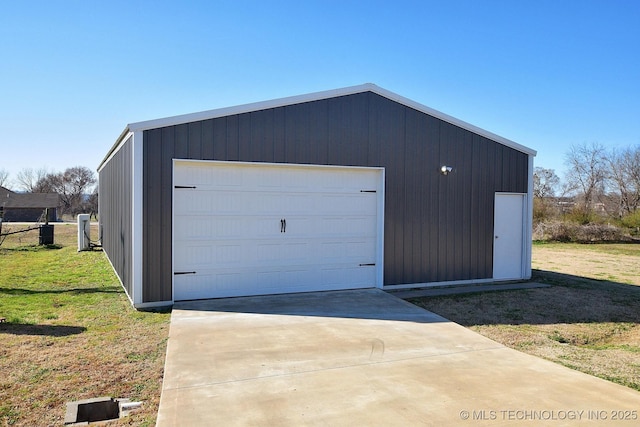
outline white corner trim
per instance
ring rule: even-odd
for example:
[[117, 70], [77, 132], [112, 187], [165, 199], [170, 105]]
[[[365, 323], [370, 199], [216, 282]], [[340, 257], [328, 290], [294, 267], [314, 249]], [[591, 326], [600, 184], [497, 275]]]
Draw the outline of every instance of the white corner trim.
[[[170, 185], [172, 193], [171, 202], [171, 234], [170, 238], [171, 242], [171, 287], [171, 297], [173, 302], [175, 296], [175, 243], [174, 239], [175, 221], [175, 198], [174, 194], [175, 190], [174, 186], [176, 181], [175, 176], [176, 167], [181, 164], [181, 159], [172, 158], [171, 175], [171, 183]], [[196, 160], [199, 162], [204, 162], [201, 160]], [[185, 160], [185, 162], [189, 162], [189, 160]]]
[[116, 143], [109, 152], [108, 152], [106, 156], [97, 168], [98, 174], [106, 165], [119, 151], [123, 147], [126, 141], [134, 134], [126, 128], [117, 140]]
[[384, 218], [386, 194], [385, 195], [386, 181], [386, 171], [383, 167], [380, 171], [379, 189], [378, 187], [379, 194], [378, 199], [377, 214], [378, 222], [377, 226], [378, 234], [376, 243], [377, 251], [376, 265], [380, 267], [377, 268], [376, 287], [382, 289], [384, 285], [384, 237], [385, 231], [384, 224], [385, 218]]
[[132, 285], [131, 283], [133, 305], [137, 307], [143, 300], [143, 288], [142, 284], [143, 278], [143, 193], [143, 132], [137, 131], [133, 133], [132, 148], [132, 184], [132, 240], [131, 244], [132, 256], [131, 262], [132, 268]]
[[216, 118], [268, 109], [331, 98], [369, 91], [373, 91], [377, 86], [369, 83], [355, 86], [281, 98], [234, 106], [186, 114], [151, 120], [132, 123], [128, 124], [128, 128], [133, 131], [138, 130], [146, 130], [175, 125], [196, 121]]
[[536, 151], [503, 137], [481, 128], [429, 107], [379, 87], [372, 85], [376, 89], [371, 89], [371, 91], [389, 99], [419, 111], [437, 118], [454, 125], [490, 139], [500, 143], [506, 146], [529, 155], [536, 156]]
[[523, 244], [524, 245], [523, 256], [523, 275], [525, 279], [530, 279], [532, 275], [532, 256], [533, 212], [533, 187], [534, 155], [528, 155], [528, 185], [525, 206], [526, 204], [526, 209], [524, 221], [524, 226], [525, 232]]

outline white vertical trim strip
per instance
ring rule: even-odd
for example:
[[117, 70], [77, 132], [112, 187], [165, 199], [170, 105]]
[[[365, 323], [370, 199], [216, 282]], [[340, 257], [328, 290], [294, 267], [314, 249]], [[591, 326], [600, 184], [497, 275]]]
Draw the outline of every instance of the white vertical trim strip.
[[384, 285], [384, 235], [385, 231], [384, 229], [385, 193], [385, 170], [384, 168], [380, 170], [380, 174], [378, 188], [378, 203], [377, 210], [378, 208], [377, 216], [378, 220], [377, 229], [377, 251], [376, 249], [377, 256], [376, 263], [377, 267], [376, 287], [382, 289]]
[[175, 257], [175, 245], [174, 241], [175, 213], [175, 175], [176, 169], [180, 160], [176, 158], [172, 159], [171, 182], [171, 190], [172, 194], [171, 201], [171, 299], [173, 304], [175, 293], [175, 283], [174, 285], [175, 277], [175, 267], [174, 263]]
[[524, 225], [525, 232], [523, 242], [524, 247], [523, 250], [523, 279], [530, 279], [532, 275], [532, 238], [533, 216], [533, 182], [534, 160], [534, 155], [528, 155], [528, 180], [527, 193], [525, 205], [526, 206], [525, 210]]
[[131, 284], [133, 304], [137, 306], [143, 302], [143, 288], [142, 284], [143, 278], [143, 199], [143, 132], [137, 131], [133, 133], [132, 160], [132, 245], [132, 284]]

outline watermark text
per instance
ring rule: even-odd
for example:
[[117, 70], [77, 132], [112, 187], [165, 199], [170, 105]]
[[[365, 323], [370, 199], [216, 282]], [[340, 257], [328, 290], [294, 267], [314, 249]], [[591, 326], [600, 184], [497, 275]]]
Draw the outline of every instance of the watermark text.
[[472, 421], [493, 421], [497, 420], [504, 421], [564, 421], [568, 420], [575, 421], [599, 421], [603, 420], [612, 421], [636, 421], [639, 419], [638, 410], [597, 410], [575, 409], [550, 410], [538, 409], [503, 409], [499, 410], [491, 409], [473, 409], [469, 410], [461, 410], [459, 414], [460, 419]]

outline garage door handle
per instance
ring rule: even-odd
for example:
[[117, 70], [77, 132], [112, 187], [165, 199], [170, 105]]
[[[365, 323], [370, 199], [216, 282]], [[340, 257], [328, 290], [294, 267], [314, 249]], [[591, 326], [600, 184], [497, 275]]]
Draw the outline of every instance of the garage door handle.
[[280, 232], [282, 233], [286, 233], [286, 219], [282, 219], [280, 220], [281, 226]]
[[196, 274], [196, 272], [194, 271], [190, 271], [186, 272], [174, 272], [174, 275], [181, 275], [192, 274]]
[[286, 234], [286, 228], [287, 226], [286, 219], [283, 220], [284, 226], [284, 231]]

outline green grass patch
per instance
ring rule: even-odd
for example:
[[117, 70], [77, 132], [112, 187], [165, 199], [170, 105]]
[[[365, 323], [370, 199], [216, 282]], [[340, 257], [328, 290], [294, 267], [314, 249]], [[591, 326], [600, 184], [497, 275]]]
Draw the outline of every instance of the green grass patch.
[[572, 250], [594, 252], [615, 255], [624, 255], [638, 257], [640, 258], [640, 244], [624, 243], [563, 243], [544, 241], [533, 241], [533, 246], [548, 249], [557, 249], [563, 251]]
[[75, 226], [55, 225], [56, 245], [36, 246], [37, 236], [18, 235], [13, 240], [7, 239], [0, 248], [0, 316], [7, 320], [0, 324], [0, 370], [3, 374], [0, 378], [0, 425], [24, 426], [39, 425], [62, 425], [67, 401], [103, 396], [110, 396], [145, 401], [143, 409], [125, 422], [129, 425], [154, 425], [160, 395], [170, 312], [138, 312], [132, 307], [102, 251], [76, 252]]

